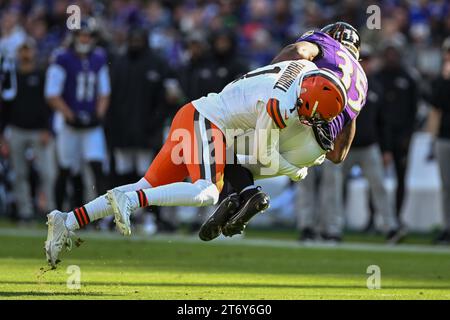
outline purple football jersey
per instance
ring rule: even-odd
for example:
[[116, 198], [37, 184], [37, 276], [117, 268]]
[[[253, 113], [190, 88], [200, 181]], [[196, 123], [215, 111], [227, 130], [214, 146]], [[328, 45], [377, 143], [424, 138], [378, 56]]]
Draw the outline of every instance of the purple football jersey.
[[62, 97], [69, 107], [80, 117], [89, 117], [95, 113], [97, 98], [99, 71], [107, 64], [106, 53], [102, 48], [97, 48], [85, 58], [81, 58], [71, 49], [62, 49], [55, 53], [54, 59], [54, 63], [59, 65], [65, 70], [66, 76], [63, 90]]
[[359, 63], [344, 46], [327, 34], [317, 31], [309, 31], [300, 37], [297, 42], [305, 41], [313, 43], [319, 46], [320, 50], [320, 56], [316, 57], [313, 62], [320, 68], [326, 68], [330, 70], [340, 77], [347, 90], [347, 96], [348, 102], [342, 113], [331, 122], [330, 129], [333, 139], [339, 134], [347, 123], [356, 117], [364, 105], [366, 100], [368, 84], [366, 76], [364, 71]]

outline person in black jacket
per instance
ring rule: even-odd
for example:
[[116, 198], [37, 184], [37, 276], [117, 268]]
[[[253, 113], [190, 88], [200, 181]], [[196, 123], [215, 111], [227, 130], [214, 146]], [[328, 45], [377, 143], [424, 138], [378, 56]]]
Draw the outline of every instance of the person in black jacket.
[[147, 44], [147, 32], [140, 28], [134, 28], [129, 31], [127, 52], [116, 58], [112, 65], [111, 74], [112, 94], [106, 129], [110, 146], [113, 151], [115, 167], [116, 180], [115, 184], [121, 185], [129, 183], [144, 175], [156, 151], [160, 148], [163, 138], [163, 130], [167, 121], [173, 113], [171, 105], [176, 98], [177, 82], [173, 76], [166, 61], [151, 50]]
[[213, 92], [219, 93], [223, 88], [221, 86], [225, 81], [216, 76], [216, 65], [215, 60], [212, 54], [207, 35], [201, 31], [192, 31], [186, 38], [186, 49], [188, 59], [184, 67], [180, 70], [179, 74], [180, 84], [187, 102], [194, 100]]
[[143, 175], [151, 162], [153, 151], [160, 149], [165, 121], [170, 115], [171, 111], [166, 100], [166, 87], [169, 82], [174, 81], [169, 71], [169, 67], [165, 60], [155, 54], [148, 48], [145, 29], [134, 29], [129, 32], [128, 45], [126, 53], [116, 58], [112, 64], [111, 75], [112, 94], [110, 108], [108, 115], [107, 127], [109, 142], [114, 151], [116, 166], [116, 172], [121, 176], [130, 174], [135, 172], [139, 175]]
[[39, 69], [36, 63], [36, 44], [31, 38], [18, 47], [18, 64], [14, 82], [15, 96], [4, 102], [4, 107], [2, 114], [3, 124], [6, 128], [5, 136], [10, 149], [11, 162], [15, 175], [13, 186], [15, 195], [19, 219], [26, 221], [34, 218], [35, 206], [31, 194], [31, 188], [29, 182], [29, 155], [27, 151], [32, 148], [37, 170], [42, 193], [46, 203], [41, 209], [45, 211], [54, 206], [53, 199], [54, 165], [55, 161], [54, 157], [53, 140], [50, 125], [51, 113], [44, 96], [45, 72]]
[[369, 86], [365, 108], [359, 114], [356, 124], [357, 128], [354, 140], [350, 151], [346, 160], [343, 164], [343, 170], [344, 176], [348, 175], [352, 167], [356, 164], [360, 166], [364, 175], [368, 180], [371, 198], [375, 213], [381, 216], [386, 237], [389, 242], [394, 243], [400, 241], [404, 234], [398, 224], [394, 209], [389, 200], [388, 193], [384, 185], [384, 173], [382, 153], [380, 146], [384, 146], [389, 132], [386, 124], [388, 115], [383, 112], [385, 104], [383, 91], [381, 85], [378, 80], [374, 77], [372, 55], [372, 48], [366, 47], [361, 50], [361, 64], [368, 78]]
[[229, 83], [243, 75], [248, 71], [248, 66], [236, 55], [236, 41], [234, 33], [226, 28], [215, 32], [208, 37], [203, 31], [195, 31], [188, 35], [186, 42], [188, 60], [180, 72], [179, 77], [183, 91], [188, 101], [197, 99], [212, 92], [219, 93]]
[[214, 92], [219, 92], [229, 83], [243, 75], [249, 71], [248, 66], [245, 61], [239, 58], [236, 53], [236, 35], [230, 30], [224, 29], [214, 33], [211, 37], [212, 49], [213, 57], [214, 61], [215, 75], [214, 83], [217, 88], [212, 88]]
[[435, 148], [441, 176], [442, 186], [442, 202], [444, 227], [440, 234], [433, 240], [437, 243], [447, 244], [450, 243], [450, 37], [444, 42], [443, 49], [443, 63], [441, 75], [435, 82], [433, 86], [432, 101], [433, 108], [430, 115], [438, 119], [437, 139]]
[[405, 188], [405, 180], [410, 142], [415, 128], [416, 116], [419, 96], [417, 84], [410, 72], [402, 63], [402, 49], [401, 44], [395, 41], [390, 41], [385, 46], [382, 56], [383, 66], [377, 75], [384, 97], [384, 101], [383, 112], [387, 114], [387, 133], [383, 148], [383, 160], [386, 165], [393, 161], [395, 168], [397, 180], [396, 201], [396, 213], [400, 222], [400, 215], [404, 198]]

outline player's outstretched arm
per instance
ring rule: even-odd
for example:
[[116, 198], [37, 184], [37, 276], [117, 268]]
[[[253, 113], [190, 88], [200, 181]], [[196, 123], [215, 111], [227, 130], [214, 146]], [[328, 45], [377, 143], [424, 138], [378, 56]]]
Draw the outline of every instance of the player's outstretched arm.
[[334, 149], [326, 154], [326, 158], [336, 164], [338, 164], [344, 161], [348, 153], [355, 135], [356, 129], [356, 118], [355, 118], [346, 125], [336, 138], [334, 145]]
[[316, 44], [309, 42], [305, 41], [301, 41], [293, 44], [291, 44], [282, 49], [282, 51], [272, 60], [272, 64], [284, 61], [293, 60], [305, 59], [311, 61], [317, 56], [318, 56], [320, 52], [319, 48]]

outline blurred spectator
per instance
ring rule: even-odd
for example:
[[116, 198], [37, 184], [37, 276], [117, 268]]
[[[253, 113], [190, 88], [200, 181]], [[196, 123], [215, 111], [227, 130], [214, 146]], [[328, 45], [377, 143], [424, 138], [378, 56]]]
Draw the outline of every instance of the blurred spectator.
[[[112, 91], [111, 104], [108, 114], [108, 135], [110, 144], [113, 150], [117, 180], [113, 185], [123, 185], [137, 181], [144, 176], [154, 156], [161, 147], [163, 130], [166, 122], [171, 114], [169, 101], [178, 98], [172, 96], [178, 85], [166, 61], [158, 56], [148, 48], [147, 39], [147, 33], [142, 29], [132, 29], [129, 33], [127, 51], [116, 59], [111, 70]], [[167, 223], [157, 214], [159, 227], [166, 227]], [[147, 225], [153, 222], [147, 219]]]
[[215, 60], [215, 77], [218, 85], [212, 90], [215, 92], [219, 92], [229, 83], [246, 73], [247, 73], [248, 69], [245, 63], [240, 59], [236, 53], [236, 42], [235, 35], [229, 30], [222, 30], [212, 34], [212, 49]]
[[[16, 63], [14, 58], [9, 58], [0, 52], [0, 103], [2, 99], [7, 100], [11, 100], [16, 96], [17, 82], [15, 67]], [[0, 119], [0, 124], [2, 123], [2, 119]]]
[[180, 79], [182, 87], [187, 99], [193, 100], [213, 92], [219, 92], [229, 83], [248, 71], [245, 64], [236, 54], [236, 44], [234, 34], [229, 30], [224, 29], [211, 34], [211, 45], [208, 43], [206, 34], [203, 32], [196, 31], [187, 37], [187, 48], [188, 62], [180, 73]]
[[5, 101], [4, 108], [2, 115], [7, 126], [7, 141], [9, 145], [12, 167], [15, 173], [13, 184], [19, 218], [24, 221], [30, 221], [34, 216], [37, 201], [33, 201], [31, 194], [30, 179], [30, 167], [29, 162], [30, 158], [35, 158], [39, 175], [40, 189], [46, 202], [37, 210], [44, 213], [54, 207], [53, 194], [53, 188], [54, 176], [53, 171], [54, 163], [53, 159], [54, 155], [50, 122], [50, 110], [45, 100], [44, 95], [45, 71], [38, 68], [36, 57], [36, 45], [34, 40], [29, 39], [18, 46], [18, 61], [16, 81], [16, 95], [9, 101]]
[[420, 24], [416, 24], [410, 28], [410, 34], [412, 41], [412, 47], [414, 54], [413, 60], [411, 61], [412, 65], [416, 66], [420, 72], [422, 76], [428, 80], [432, 79], [438, 75], [440, 67], [440, 48], [436, 46], [430, 46], [430, 39], [431, 33], [430, 26], [426, 24], [422, 23]]
[[42, 18], [30, 20], [30, 36], [36, 40], [37, 44], [37, 61], [38, 65], [43, 66], [47, 66], [49, 62], [49, 58], [53, 50], [60, 45], [60, 39], [54, 34], [48, 31], [48, 25], [46, 20]]
[[361, 64], [368, 78], [369, 86], [366, 105], [361, 111], [357, 119], [357, 128], [352, 147], [346, 159], [343, 164], [343, 173], [345, 178], [350, 173], [351, 169], [354, 165], [359, 165], [369, 184], [369, 189], [375, 212], [382, 217], [383, 230], [386, 234], [387, 241], [395, 243], [401, 239], [403, 234], [399, 228], [393, 206], [389, 199], [388, 193], [384, 185], [384, 173], [382, 153], [380, 147], [379, 142], [387, 139], [386, 118], [390, 116], [384, 112], [385, 105], [383, 93], [380, 84], [374, 76], [372, 56], [372, 49], [368, 47], [363, 47], [360, 54]]
[[23, 28], [19, 22], [20, 16], [20, 12], [16, 7], [12, 7], [1, 14], [0, 25], [1, 34], [0, 43], [0, 51], [8, 58], [14, 58], [17, 52], [17, 48], [24, 42], [26, 38], [26, 34]]
[[436, 153], [441, 176], [442, 188], [442, 201], [444, 228], [442, 232], [436, 237], [435, 242], [440, 243], [450, 243], [450, 37], [443, 44], [443, 65], [441, 75], [435, 82], [433, 86], [432, 102], [433, 107], [432, 113], [439, 119], [437, 123], [437, 132]]
[[[58, 116], [64, 118], [57, 133], [57, 160], [60, 168], [55, 188], [56, 192], [56, 200], [58, 208], [62, 210], [67, 181], [72, 173], [80, 173], [84, 160], [88, 163], [93, 173], [95, 180], [96, 193], [100, 194], [106, 192], [103, 183], [103, 164], [106, 159], [106, 144], [103, 129], [100, 124], [104, 117], [109, 105], [110, 85], [109, 74], [106, 57], [104, 50], [95, 46], [95, 21], [90, 18], [82, 21], [81, 29], [74, 33], [70, 46], [57, 51], [48, 70], [45, 93], [51, 107], [58, 112]], [[73, 206], [79, 206], [83, 201], [79, 194]]]
[[188, 35], [186, 40], [187, 44], [187, 62], [180, 72], [179, 76], [181, 86], [188, 102], [194, 100], [213, 92], [217, 92], [220, 85], [218, 83], [219, 79], [215, 75], [215, 66], [205, 32], [201, 31], [195, 31]]
[[396, 40], [391, 40], [385, 44], [382, 55], [383, 66], [376, 76], [380, 83], [382, 92], [384, 92], [384, 106], [382, 112], [386, 114], [386, 138], [383, 142], [382, 149], [384, 150], [383, 159], [385, 166], [392, 162], [394, 163], [397, 179], [396, 202], [396, 212], [400, 222], [400, 215], [403, 203], [405, 191], [405, 181], [409, 149], [411, 138], [416, 126], [416, 117], [418, 101], [420, 97], [415, 78], [412, 76], [409, 68], [403, 64], [402, 57], [403, 48], [402, 43]]

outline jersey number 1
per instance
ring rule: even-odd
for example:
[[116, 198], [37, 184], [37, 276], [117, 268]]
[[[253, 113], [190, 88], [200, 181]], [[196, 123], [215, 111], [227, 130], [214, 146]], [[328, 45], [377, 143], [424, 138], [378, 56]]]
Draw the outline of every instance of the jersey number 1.
[[272, 73], [272, 74], [276, 74], [280, 72], [281, 70], [281, 68], [277, 66], [270, 69], [266, 69], [261, 71], [250, 73], [248, 73], [233, 81], [232, 83], [234, 83], [240, 80], [255, 77], [261, 75]]

